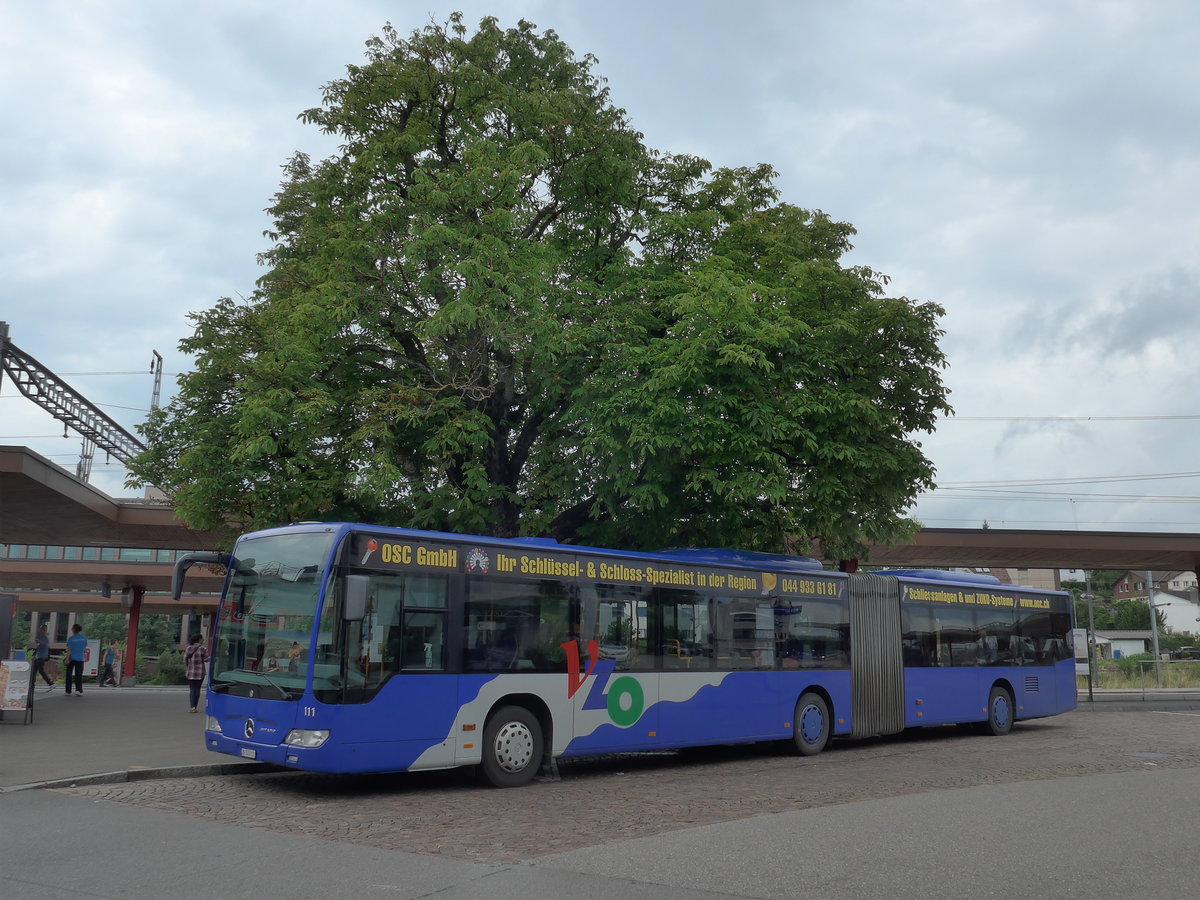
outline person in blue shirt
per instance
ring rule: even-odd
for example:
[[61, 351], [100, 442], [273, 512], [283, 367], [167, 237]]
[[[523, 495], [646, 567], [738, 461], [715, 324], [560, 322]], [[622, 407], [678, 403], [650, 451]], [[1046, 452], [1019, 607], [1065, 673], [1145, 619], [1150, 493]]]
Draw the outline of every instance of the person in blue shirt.
[[102, 671], [98, 681], [99, 686], [116, 686], [114, 668], [116, 660], [117, 650], [117, 643], [114, 638], [102, 652], [101, 657], [103, 665]]
[[82, 633], [82, 627], [77, 623], [72, 626], [72, 635], [66, 640], [68, 663], [65, 693], [71, 695], [73, 686], [77, 695], [82, 696], [83, 676], [83, 670], [88, 640]]
[[34, 659], [35, 675], [40, 674], [47, 685], [47, 693], [55, 688], [54, 680], [45, 672], [45, 667], [49, 659], [50, 645], [47, 626], [43, 624], [39, 627], [35, 639], [35, 655]]

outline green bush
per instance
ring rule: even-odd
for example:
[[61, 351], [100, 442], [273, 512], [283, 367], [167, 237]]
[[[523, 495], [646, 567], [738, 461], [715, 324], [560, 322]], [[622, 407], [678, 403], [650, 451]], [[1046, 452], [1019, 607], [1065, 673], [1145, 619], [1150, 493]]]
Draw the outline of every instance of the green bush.
[[1119, 659], [1110, 661], [1115, 664], [1122, 675], [1127, 677], [1139, 675], [1144, 667], [1142, 663], [1153, 660], [1153, 655], [1149, 653], [1138, 654], [1123, 656]]
[[186, 682], [184, 661], [181, 653], [173, 651], [167, 651], [160, 655], [158, 663], [158, 672], [150, 678], [147, 683], [167, 685], [182, 684]]
[[[1156, 688], [1161, 683], [1161, 687], [1200, 689], [1200, 661], [1162, 661], [1156, 666], [1150, 654], [1140, 654], [1135, 657], [1118, 660], [1107, 659], [1098, 661], [1094, 671], [1096, 688], [1135, 689]], [[1086, 675], [1077, 676], [1077, 685], [1082, 691], [1088, 687]]]

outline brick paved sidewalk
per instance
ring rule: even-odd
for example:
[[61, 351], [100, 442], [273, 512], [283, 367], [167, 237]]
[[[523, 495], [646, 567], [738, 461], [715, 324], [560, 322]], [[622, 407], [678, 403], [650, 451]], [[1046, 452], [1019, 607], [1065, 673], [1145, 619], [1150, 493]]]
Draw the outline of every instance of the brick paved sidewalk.
[[1001, 739], [952, 728], [923, 729], [884, 739], [835, 743], [832, 750], [815, 758], [798, 758], [767, 745], [605, 758], [563, 763], [561, 781], [502, 791], [480, 787], [463, 771], [386, 776], [327, 776], [300, 772], [171, 779], [70, 789], [73, 794], [173, 811], [213, 821], [479, 862], [501, 863], [685, 828], [780, 812], [935, 790], [1139, 770], [1200, 767], [1200, 714], [1184, 712], [1083, 712], [1020, 724]]

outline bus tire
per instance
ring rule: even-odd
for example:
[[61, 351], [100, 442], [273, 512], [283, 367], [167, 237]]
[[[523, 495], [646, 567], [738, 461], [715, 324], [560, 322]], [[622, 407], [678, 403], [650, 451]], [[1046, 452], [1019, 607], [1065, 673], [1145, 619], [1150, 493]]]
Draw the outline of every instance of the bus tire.
[[988, 717], [985, 730], [992, 735], [1001, 736], [1009, 733], [1013, 724], [1014, 712], [1014, 706], [1012, 696], [1007, 689], [997, 684], [991, 688], [988, 703]]
[[484, 728], [481, 773], [485, 782], [497, 788], [517, 787], [528, 783], [534, 777], [541, 763], [543, 751], [542, 729], [536, 717], [528, 709], [518, 706], [507, 706], [494, 711]]
[[804, 692], [798, 701], [795, 710], [793, 724], [793, 739], [797, 752], [804, 756], [816, 756], [827, 746], [831, 731], [830, 715], [827, 703], [822, 696], [814, 692]]

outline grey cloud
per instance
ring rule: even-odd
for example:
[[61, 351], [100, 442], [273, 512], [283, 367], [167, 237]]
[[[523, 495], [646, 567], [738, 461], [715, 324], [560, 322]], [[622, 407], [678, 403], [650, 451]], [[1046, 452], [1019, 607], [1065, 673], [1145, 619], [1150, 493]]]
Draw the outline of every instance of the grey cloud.
[[1080, 304], [1060, 317], [1051, 317], [1048, 321], [1051, 330], [1043, 336], [1075, 344], [1086, 344], [1099, 353], [1127, 356], [1145, 352], [1153, 342], [1161, 340], [1176, 343], [1184, 341], [1193, 346], [1200, 335], [1200, 271], [1175, 268], [1126, 285], [1109, 298], [1085, 305]]

